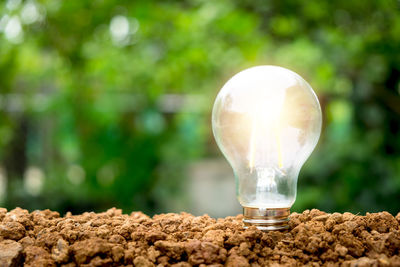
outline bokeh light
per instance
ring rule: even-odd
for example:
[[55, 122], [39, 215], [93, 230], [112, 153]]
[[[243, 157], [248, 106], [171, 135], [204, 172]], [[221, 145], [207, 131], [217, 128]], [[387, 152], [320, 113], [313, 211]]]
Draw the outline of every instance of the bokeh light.
[[323, 116], [322, 136], [316, 149], [301, 171], [294, 211], [317, 208], [330, 212], [360, 212], [386, 210], [397, 214], [400, 191], [400, 62], [399, 54], [400, 30], [399, 2], [394, 0], [364, 1], [327, 1], [309, 0], [306, 5], [296, 1], [216, 1], [188, 0], [176, 2], [167, 1], [92, 1], [8, 0], [0, 3], [0, 206], [11, 208], [18, 206], [32, 210], [47, 208], [64, 212], [100, 211], [115, 206], [125, 211], [140, 210], [149, 213], [187, 211], [198, 215], [206, 212], [215, 217], [240, 213], [240, 205], [235, 201], [233, 175], [214, 142], [211, 131], [211, 110], [216, 94], [226, 80], [237, 72], [255, 65], [278, 65], [293, 70], [308, 81], [319, 97]]

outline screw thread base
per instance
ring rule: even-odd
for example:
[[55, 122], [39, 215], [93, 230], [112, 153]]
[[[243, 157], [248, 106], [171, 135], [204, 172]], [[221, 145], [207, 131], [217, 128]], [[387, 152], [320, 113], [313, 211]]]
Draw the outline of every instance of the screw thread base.
[[245, 229], [251, 226], [256, 226], [260, 230], [264, 231], [277, 230], [288, 229], [289, 227], [288, 223], [289, 219], [290, 212], [290, 208], [261, 208], [243, 207], [243, 211], [244, 217], [243, 221]]

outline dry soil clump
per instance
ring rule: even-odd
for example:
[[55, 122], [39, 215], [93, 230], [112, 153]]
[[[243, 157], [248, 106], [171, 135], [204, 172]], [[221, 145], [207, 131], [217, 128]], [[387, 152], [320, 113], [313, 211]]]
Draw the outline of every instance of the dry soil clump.
[[255, 228], [243, 229], [241, 215], [216, 220], [206, 215], [198, 217], [185, 213], [157, 215], [151, 218], [140, 212], [134, 212], [128, 215], [114, 208], [102, 213], [84, 213], [78, 216], [67, 213], [65, 217], [49, 210], [29, 212], [19, 208], [9, 211], [0, 208], [0, 266], [76, 266], [234, 266], [277, 266], [281, 265], [296, 266], [340, 265], [345, 266], [400, 266], [400, 213], [395, 217], [386, 212], [357, 216], [350, 213], [341, 214], [337, 213], [329, 214], [316, 210], [307, 210], [300, 214], [291, 214], [290, 229], [285, 231], [262, 232]]

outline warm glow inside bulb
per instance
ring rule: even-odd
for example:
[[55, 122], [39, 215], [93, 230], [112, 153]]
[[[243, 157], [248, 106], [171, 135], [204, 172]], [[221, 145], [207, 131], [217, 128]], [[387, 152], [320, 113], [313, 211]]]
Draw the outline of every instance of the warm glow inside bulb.
[[316, 145], [321, 131], [321, 110], [317, 97], [308, 83], [297, 74], [287, 69], [275, 66], [259, 66], [242, 71], [230, 79], [223, 87], [219, 93], [215, 102], [212, 116], [213, 132], [218, 145], [234, 170], [237, 183], [237, 193], [239, 201], [247, 213], [257, 214], [257, 221], [266, 220], [266, 225], [257, 225], [262, 229], [274, 229], [272, 220], [268, 214], [277, 209], [283, 209], [288, 211], [295, 201], [296, 195], [297, 180], [300, 169]]

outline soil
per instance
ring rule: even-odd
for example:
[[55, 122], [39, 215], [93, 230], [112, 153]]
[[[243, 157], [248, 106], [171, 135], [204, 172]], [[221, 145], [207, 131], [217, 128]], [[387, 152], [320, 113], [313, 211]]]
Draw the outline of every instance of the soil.
[[279, 266], [283, 265], [292, 266], [400, 266], [400, 212], [395, 218], [387, 212], [373, 213], [359, 216], [348, 213], [341, 214], [337, 213], [330, 214], [315, 210], [306, 210], [302, 214], [292, 213], [289, 230], [264, 232], [255, 228], [243, 229], [242, 215], [217, 220], [205, 215], [198, 218], [187, 213], [154, 215], [153, 219], [140, 212], [134, 212], [129, 215], [123, 214], [121, 210], [114, 208], [102, 213], [84, 213], [78, 216], [68, 213], [62, 218], [58, 213], [49, 210], [29, 212], [19, 208], [10, 211], [0, 208], [0, 266], [89, 266], [182, 266]]

